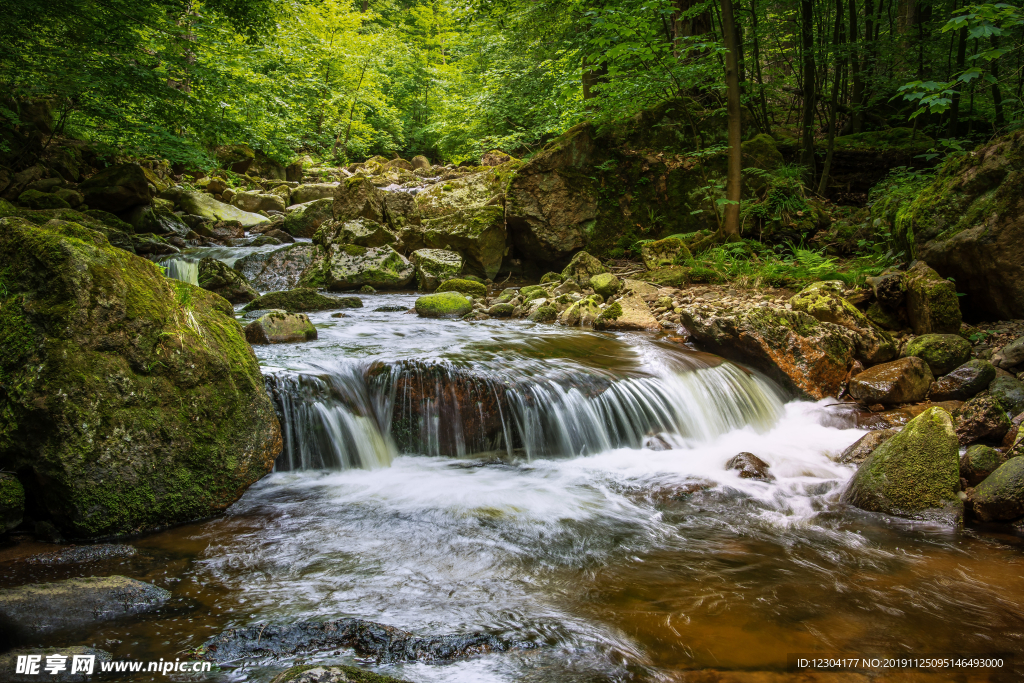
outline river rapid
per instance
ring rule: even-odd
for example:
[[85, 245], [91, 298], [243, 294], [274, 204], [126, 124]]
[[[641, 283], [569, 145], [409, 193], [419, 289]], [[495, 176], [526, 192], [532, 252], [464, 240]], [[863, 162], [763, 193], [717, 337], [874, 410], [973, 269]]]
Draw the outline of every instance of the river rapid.
[[[254, 485], [224, 516], [136, 539], [138, 557], [75, 570], [5, 565], [4, 584], [57, 579], [109, 569], [171, 589], [175, 599], [156, 613], [82, 633], [78, 642], [137, 659], [175, 658], [230, 626], [355, 616], [423, 634], [486, 632], [537, 646], [445, 664], [363, 665], [414, 682], [686, 681], [695, 671], [784, 672], [789, 653], [1020, 653], [1024, 636], [1024, 564], [1018, 537], [971, 530], [958, 532], [858, 513], [835, 502], [854, 469], [832, 460], [863, 434], [835, 402], [792, 402], [763, 377], [662, 335], [604, 333], [517, 321], [468, 322], [424, 319], [405, 313], [416, 297], [405, 294], [362, 295], [365, 308], [310, 314], [320, 339], [305, 344], [256, 347], [282, 418], [287, 446], [274, 473]], [[752, 452], [770, 465], [774, 482], [743, 479], [725, 463], [739, 452]], [[215, 678], [226, 681], [270, 681], [287, 663], [224, 669]], [[354, 663], [352, 651], [309, 656], [308, 661]]]

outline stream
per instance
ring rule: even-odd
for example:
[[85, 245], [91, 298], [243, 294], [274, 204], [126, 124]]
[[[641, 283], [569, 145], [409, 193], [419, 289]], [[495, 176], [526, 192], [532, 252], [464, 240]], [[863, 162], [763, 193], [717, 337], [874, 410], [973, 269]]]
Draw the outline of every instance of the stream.
[[[443, 664], [408, 663], [365, 667], [410, 681], [481, 682], [683, 681], [693, 670], [785, 671], [788, 653], [1018, 653], [1024, 637], [1024, 564], [1018, 537], [903, 523], [842, 508], [835, 500], [854, 469], [831, 460], [863, 434], [834, 402], [789, 401], [768, 379], [664, 335], [605, 333], [518, 321], [469, 322], [424, 319], [408, 313], [414, 294], [362, 295], [364, 308], [310, 314], [320, 339], [304, 344], [255, 347], [280, 413], [286, 446], [273, 473], [253, 486], [224, 516], [137, 538], [138, 557], [71, 568], [5, 563], [0, 579], [4, 585], [105, 573], [123, 573], [170, 589], [174, 597], [161, 611], [78, 634], [76, 642], [137, 659], [175, 658], [230, 626], [355, 616], [423, 634], [485, 632], [537, 646]], [[745, 450], [769, 463], [774, 482], [742, 479], [724, 463]], [[269, 681], [290, 663], [221, 670], [216, 681]], [[354, 663], [352, 651], [308, 656], [307, 661]]]

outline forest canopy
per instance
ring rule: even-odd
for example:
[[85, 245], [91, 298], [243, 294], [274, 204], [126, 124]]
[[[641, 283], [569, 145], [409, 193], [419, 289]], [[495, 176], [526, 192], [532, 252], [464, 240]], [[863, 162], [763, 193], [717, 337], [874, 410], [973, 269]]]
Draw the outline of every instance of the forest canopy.
[[[19, 0], [0, 13], [0, 74], [6, 95], [0, 102], [0, 125], [15, 132], [32, 117], [32, 102], [47, 101], [53, 112], [54, 132], [180, 163], [206, 165], [216, 147], [243, 143], [283, 163], [301, 153], [340, 164], [374, 155], [418, 154], [453, 163], [475, 159], [495, 147], [524, 157], [583, 119], [604, 123], [668, 101], [679, 101], [693, 123], [726, 113], [726, 44], [723, 9], [733, 14], [744, 138], [762, 132], [822, 146], [830, 136], [909, 125], [952, 148], [1018, 127], [1022, 116], [1021, 11], [1012, 4], [964, 5], [957, 0], [646, 0], [472, 0]], [[18, 135], [6, 135], [0, 153], [18, 157]]]

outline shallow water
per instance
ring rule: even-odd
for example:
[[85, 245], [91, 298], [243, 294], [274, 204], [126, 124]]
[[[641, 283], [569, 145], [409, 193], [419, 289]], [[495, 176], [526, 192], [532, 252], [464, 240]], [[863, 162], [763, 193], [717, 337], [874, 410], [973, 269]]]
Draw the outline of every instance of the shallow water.
[[[427, 321], [399, 312], [376, 312], [378, 306], [412, 304], [409, 295], [374, 295], [340, 319], [313, 313], [321, 338], [310, 344], [258, 348], [268, 375], [342, 377], [361, 399], [338, 400], [331, 410], [366, 411], [361, 428], [379, 434], [390, 457], [369, 469], [279, 471], [262, 480], [222, 517], [139, 538], [140, 557], [69, 571], [10, 562], [1, 569], [4, 584], [113, 571], [152, 581], [173, 591], [173, 602], [159, 613], [63, 638], [60, 644], [86, 643], [139, 659], [176, 657], [227, 627], [269, 621], [363, 617], [423, 634], [484, 631], [535, 643], [540, 647], [441, 665], [401, 664], [376, 669], [412, 681], [684, 681], [697, 669], [785, 672], [788, 653], [1018, 653], [1024, 636], [1024, 565], [1018, 538], [898, 523], [845, 509], [834, 501], [853, 470], [829, 459], [862, 435], [829, 403], [785, 402], [762, 378], [661, 337], [593, 333], [531, 323]], [[602, 382], [598, 395], [573, 400], [546, 393], [565, 421], [592, 419], [584, 409], [616, 387], [624, 406], [627, 386], [638, 401], [664, 401], [634, 419], [661, 419], [660, 450], [642, 447], [654, 435], [622, 436], [616, 446], [575, 453], [558, 452], [557, 430], [539, 431], [550, 452], [537, 455], [527, 445], [450, 457], [403, 453], [382, 421], [367, 368], [413, 362], [504, 383], [510, 393], [587, 378]], [[742, 479], [724, 463], [742, 450], [766, 460], [777, 479], [771, 484]], [[222, 671], [220, 679], [267, 681], [286, 664]], [[312, 659], [353, 662], [351, 652]]]

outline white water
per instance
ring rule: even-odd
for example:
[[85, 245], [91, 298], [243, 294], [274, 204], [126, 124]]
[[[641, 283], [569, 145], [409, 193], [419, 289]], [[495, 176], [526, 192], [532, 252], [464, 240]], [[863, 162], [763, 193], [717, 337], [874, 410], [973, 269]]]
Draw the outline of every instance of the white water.
[[174, 279], [194, 285], [198, 286], [198, 261], [192, 261], [180, 259], [172, 259], [163, 261], [166, 277]]

